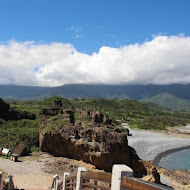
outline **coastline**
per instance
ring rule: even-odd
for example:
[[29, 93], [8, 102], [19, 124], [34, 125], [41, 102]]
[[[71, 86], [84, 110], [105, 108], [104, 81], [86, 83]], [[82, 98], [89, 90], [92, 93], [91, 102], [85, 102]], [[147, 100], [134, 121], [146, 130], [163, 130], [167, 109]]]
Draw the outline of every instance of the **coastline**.
[[159, 154], [153, 159], [153, 163], [158, 166], [159, 166], [159, 164], [162, 158], [163, 158], [173, 153], [184, 150], [189, 149], [190, 149], [190, 145], [188, 146], [186, 146], [172, 149], [168, 150], [165, 151]]
[[176, 134], [174, 133], [170, 134], [161, 132], [149, 131], [137, 129], [132, 129], [126, 124], [128, 123], [125, 123], [121, 125], [123, 126], [121, 127], [128, 128], [132, 134], [132, 136], [128, 136], [128, 145], [134, 148], [141, 159], [146, 160], [150, 160], [154, 162], [157, 166], [161, 159], [167, 155], [181, 150], [188, 149], [190, 148], [190, 135], [189, 138], [180, 137]]

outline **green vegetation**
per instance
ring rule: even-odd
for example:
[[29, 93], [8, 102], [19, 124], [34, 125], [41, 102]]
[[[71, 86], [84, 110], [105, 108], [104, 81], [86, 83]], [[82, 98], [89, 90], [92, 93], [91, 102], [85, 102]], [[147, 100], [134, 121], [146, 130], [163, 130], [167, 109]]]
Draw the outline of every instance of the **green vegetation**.
[[0, 155], [0, 158], [7, 159], [8, 159], [7, 156], [3, 155]]
[[5, 171], [0, 168], [0, 171], [2, 171], [3, 177], [6, 178], [8, 174], [9, 173]]
[[190, 115], [189, 113], [181, 112], [173, 112], [170, 110], [166, 110], [162, 108], [157, 107], [156, 105], [152, 104], [141, 103], [135, 100], [114, 100], [96, 99], [92, 99], [90, 100], [86, 99], [76, 100], [76, 99], [71, 101], [75, 108], [80, 107], [81, 107], [85, 110], [89, 110], [93, 112], [93, 111], [98, 110], [102, 112], [103, 114], [108, 115], [113, 121], [114, 126], [119, 124], [118, 120], [122, 120], [122, 119], [129, 123], [130, 127], [135, 127], [143, 129], [150, 129], [165, 130], [167, 126], [180, 126], [185, 125], [190, 122]]
[[[69, 100], [64, 98], [58, 97], [52, 97], [41, 101], [37, 100], [23, 101], [9, 101], [11, 107], [19, 110], [32, 112], [36, 114], [37, 118], [36, 120], [27, 120], [25, 119], [17, 121], [5, 121], [2, 119], [0, 119], [0, 147], [5, 147], [9, 148], [13, 150], [18, 143], [24, 142], [29, 150], [34, 151], [38, 151], [38, 144], [39, 130], [46, 132], [52, 130], [63, 128], [71, 126], [68, 119], [66, 109], [74, 108], [75, 123], [81, 123], [83, 127], [87, 129], [94, 126], [94, 124], [92, 121], [92, 114], [98, 111], [102, 112], [104, 115], [108, 115], [112, 120], [112, 126], [119, 126], [122, 120], [128, 123], [132, 127], [143, 129], [166, 130], [166, 126], [181, 126], [190, 123], [190, 113], [180, 111], [176, 112], [166, 109], [159, 107], [152, 103], [145, 103], [139, 102], [135, 100], [119, 100], [97, 99], [77, 99]], [[54, 100], [58, 98], [61, 100], [63, 106], [60, 110], [58, 114], [53, 116], [49, 115], [44, 116], [40, 114], [43, 108], [50, 109], [56, 107]]]
[[6, 122], [0, 124], [0, 132], [1, 130], [0, 137], [0, 146], [6, 147], [12, 150], [14, 149], [16, 145], [22, 142], [27, 146], [28, 150], [30, 150], [30, 148], [34, 146], [38, 146], [38, 129], [39, 119], [33, 121], [31, 120], [27, 120], [23, 119], [25, 120], [14, 121], [10, 121]]
[[146, 98], [145, 98], [141, 101], [146, 102], [151, 102], [160, 106], [171, 109], [172, 110], [181, 111], [185, 111], [190, 112], [190, 100], [181, 99], [176, 97], [172, 95], [167, 93], [162, 93], [164, 94], [158, 94], [158, 95]]

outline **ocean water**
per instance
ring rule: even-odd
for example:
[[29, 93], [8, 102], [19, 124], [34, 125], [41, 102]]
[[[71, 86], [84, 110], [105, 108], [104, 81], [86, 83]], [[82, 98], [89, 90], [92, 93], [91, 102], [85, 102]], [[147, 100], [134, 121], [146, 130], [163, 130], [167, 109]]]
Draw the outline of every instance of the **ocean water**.
[[160, 166], [170, 170], [176, 170], [185, 169], [190, 170], [190, 149], [186, 149], [184, 150], [183, 150], [167, 155], [160, 160], [159, 164]]

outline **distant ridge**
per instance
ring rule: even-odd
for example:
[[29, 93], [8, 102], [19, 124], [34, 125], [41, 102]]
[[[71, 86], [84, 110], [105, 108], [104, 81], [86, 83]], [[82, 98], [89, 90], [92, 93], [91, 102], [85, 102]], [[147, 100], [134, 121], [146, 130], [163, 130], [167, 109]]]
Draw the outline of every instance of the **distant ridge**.
[[63, 96], [69, 98], [113, 98], [134, 99], [139, 100], [150, 97], [165, 93], [170, 94], [176, 97], [181, 99], [190, 100], [190, 84], [185, 85], [181, 84], [161, 85], [151, 85], [153, 84], [145, 85], [97, 85], [75, 84], [68, 84], [70, 85], [65, 85], [58, 87], [46, 87], [24, 86], [4, 85], [0, 85], [0, 97], [8, 99], [41, 99], [52, 96]]
[[164, 94], [158, 94], [154, 96], [148, 97], [145, 98], [140, 101], [145, 102], [150, 102], [162, 107], [164, 107], [172, 110], [179, 111], [188, 111], [189, 113], [190, 109], [190, 100], [181, 99], [176, 97], [176, 96], [166, 93], [162, 93]]

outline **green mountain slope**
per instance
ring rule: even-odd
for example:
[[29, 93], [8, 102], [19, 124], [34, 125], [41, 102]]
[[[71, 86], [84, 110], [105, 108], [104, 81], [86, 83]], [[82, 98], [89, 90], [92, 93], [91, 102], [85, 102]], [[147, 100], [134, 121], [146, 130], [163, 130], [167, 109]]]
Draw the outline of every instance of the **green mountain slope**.
[[183, 84], [159, 85], [99, 85], [71, 84], [69, 85], [65, 85], [58, 87], [46, 87], [24, 86], [18, 86], [0, 85], [0, 97], [5, 99], [26, 100], [38, 100], [46, 98], [53, 96], [59, 96], [64, 97], [69, 99], [80, 98], [78, 99], [85, 98], [89, 99], [92, 98], [115, 99], [127, 99], [140, 100], [148, 102], [151, 102], [163, 107], [168, 108], [179, 111], [183, 110], [184, 111], [190, 111], [190, 84], [183, 85]]
[[178, 98], [176, 96], [166, 93], [161, 93], [163, 94], [159, 94], [151, 97], [147, 97], [141, 100], [141, 101], [146, 102], [150, 102], [162, 107], [167, 108], [178, 111], [190, 111], [190, 100], [186, 100]]

